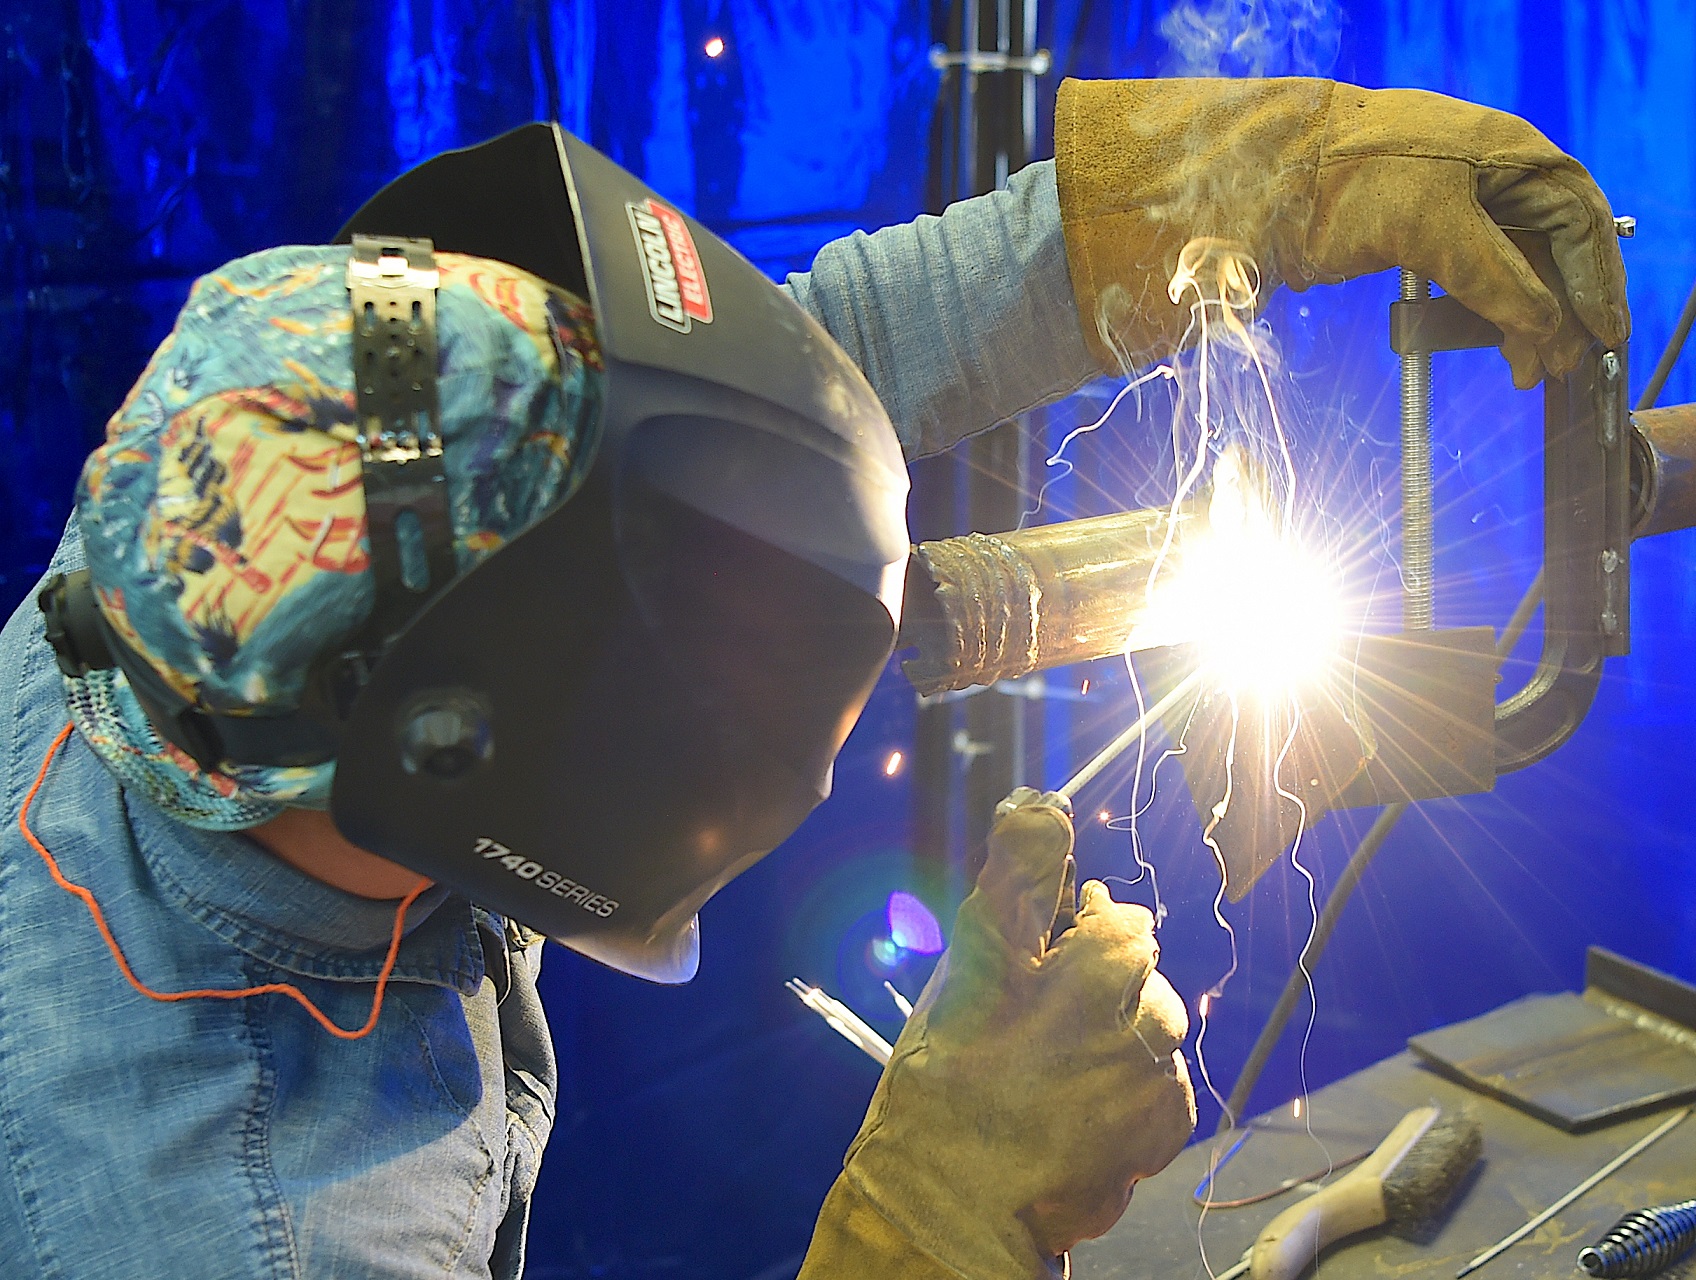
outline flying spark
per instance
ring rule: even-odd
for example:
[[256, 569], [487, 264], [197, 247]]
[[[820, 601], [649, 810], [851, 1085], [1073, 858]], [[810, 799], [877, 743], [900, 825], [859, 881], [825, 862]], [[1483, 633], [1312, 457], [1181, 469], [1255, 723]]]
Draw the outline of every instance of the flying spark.
[[895, 777], [901, 770], [904, 763], [904, 753], [899, 750], [893, 750], [887, 757], [883, 767], [883, 771], [886, 777]]
[[715, 35], [709, 38], [704, 45], [704, 53], [710, 59], [715, 59], [721, 56], [726, 48], [726, 43], [723, 38]]

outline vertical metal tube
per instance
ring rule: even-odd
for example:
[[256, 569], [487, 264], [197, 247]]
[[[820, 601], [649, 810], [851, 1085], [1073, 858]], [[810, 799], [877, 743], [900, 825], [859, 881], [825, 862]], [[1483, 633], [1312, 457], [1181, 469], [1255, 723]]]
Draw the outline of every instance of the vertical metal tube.
[[[1403, 626], [1406, 631], [1430, 630], [1433, 625], [1433, 487], [1431, 453], [1431, 357], [1429, 353], [1402, 355], [1400, 392], [1402, 505], [1401, 524], [1401, 568], [1403, 588]], [[1422, 301], [1430, 298], [1430, 284], [1404, 268], [1400, 274], [1400, 300]]]
[[[1020, 82], [1020, 102], [1022, 135], [1024, 146], [1024, 155], [1027, 160], [1036, 154], [1036, 75], [1028, 70], [1022, 74]], [[1036, 54], [1038, 27], [1037, 0], [1025, 0], [1022, 28], [1022, 40], [1016, 52], [1027, 59]]]
[[983, 194], [978, 188], [977, 175], [980, 121], [978, 73], [968, 55], [982, 47], [980, 29], [981, 21], [979, 0], [963, 0], [962, 51], [968, 59], [960, 68], [962, 103], [961, 107], [960, 140], [961, 168], [956, 173], [965, 173], [967, 190], [956, 189], [945, 193], [949, 203], [965, 196]]

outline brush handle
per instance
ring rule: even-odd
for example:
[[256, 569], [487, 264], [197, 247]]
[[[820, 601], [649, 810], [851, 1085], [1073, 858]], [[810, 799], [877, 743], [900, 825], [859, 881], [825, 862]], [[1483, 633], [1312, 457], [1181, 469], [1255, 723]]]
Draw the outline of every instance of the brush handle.
[[1438, 1118], [1438, 1107], [1425, 1107], [1408, 1112], [1374, 1152], [1342, 1178], [1281, 1213], [1262, 1231], [1250, 1253], [1250, 1280], [1297, 1280], [1316, 1260], [1319, 1253], [1338, 1239], [1384, 1224], [1388, 1217], [1383, 1196], [1383, 1177]]

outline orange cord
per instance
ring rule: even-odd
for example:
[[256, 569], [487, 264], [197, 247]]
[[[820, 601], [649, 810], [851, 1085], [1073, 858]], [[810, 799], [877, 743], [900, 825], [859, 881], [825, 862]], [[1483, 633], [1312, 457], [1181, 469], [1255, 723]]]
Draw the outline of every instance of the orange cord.
[[123, 975], [137, 992], [148, 998], [166, 1003], [198, 998], [233, 999], [269, 994], [284, 994], [297, 1001], [330, 1035], [349, 1041], [367, 1036], [376, 1026], [384, 998], [386, 986], [395, 965], [403, 932], [406, 912], [431, 881], [424, 879], [399, 902], [388, 952], [377, 979], [370, 1015], [364, 1025], [356, 1030], [347, 1030], [333, 1023], [298, 987], [288, 983], [273, 983], [241, 989], [201, 989], [176, 992], [158, 992], [145, 985], [135, 975], [107, 923], [101, 909], [91, 891], [66, 879], [55, 859], [28, 825], [28, 812], [44, 782], [54, 759], [74, 729], [67, 723], [49, 747], [38, 774], [24, 800], [19, 813], [18, 826], [25, 839], [43, 859], [55, 883], [84, 902]]

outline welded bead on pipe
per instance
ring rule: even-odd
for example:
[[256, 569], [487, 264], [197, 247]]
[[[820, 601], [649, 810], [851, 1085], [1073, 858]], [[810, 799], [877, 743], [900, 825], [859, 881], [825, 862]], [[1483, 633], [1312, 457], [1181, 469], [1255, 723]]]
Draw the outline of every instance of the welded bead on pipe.
[[998, 535], [975, 534], [920, 544], [910, 560], [906, 608], [899, 645], [919, 650], [903, 667], [918, 692], [927, 694], [982, 685], [1052, 667], [1119, 654], [1146, 611], [1149, 582], [1168, 547], [1174, 517], [1162, 507], [1035, 527]]

